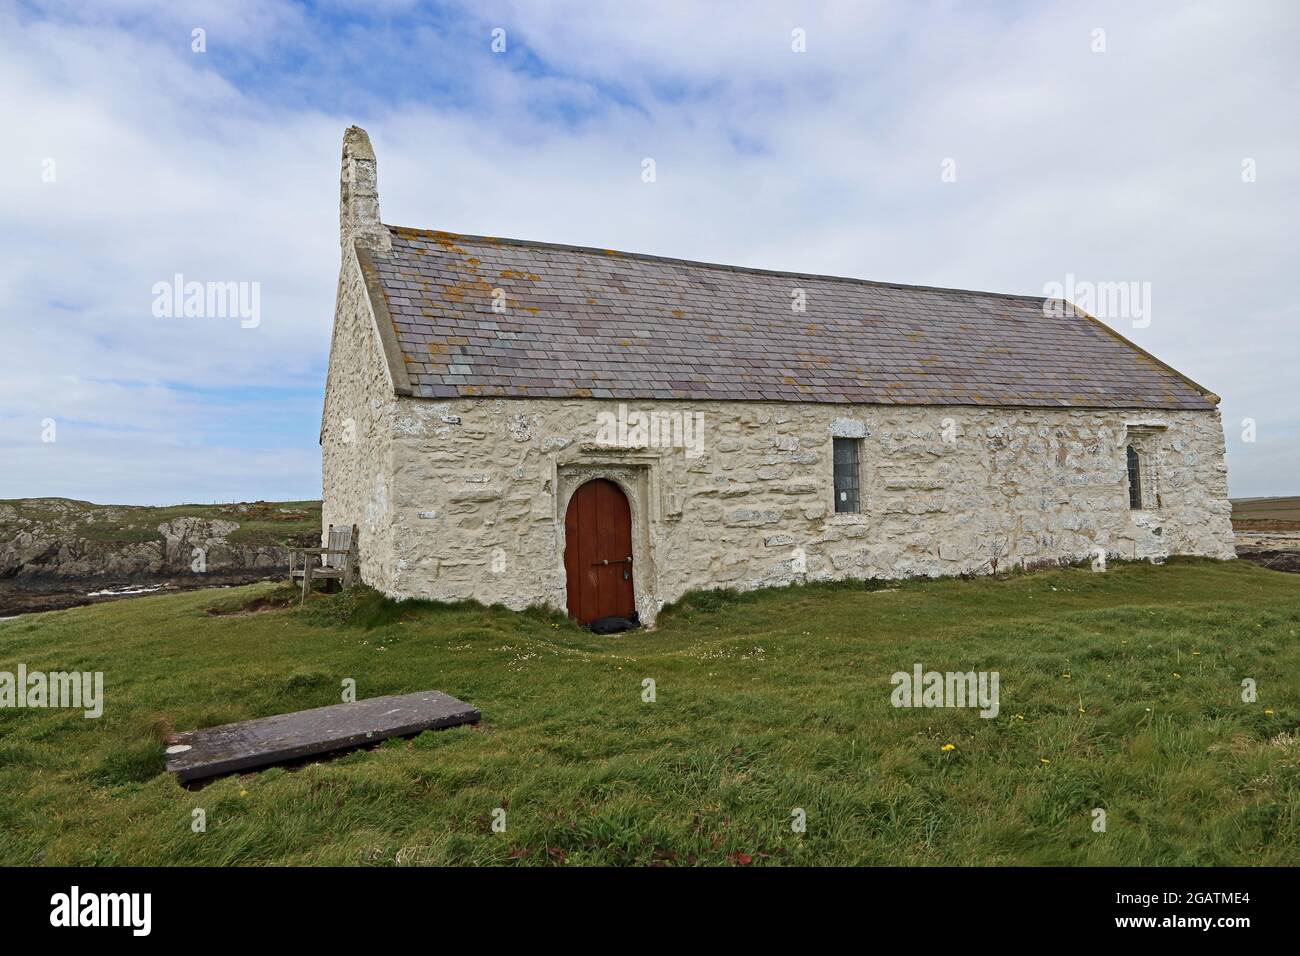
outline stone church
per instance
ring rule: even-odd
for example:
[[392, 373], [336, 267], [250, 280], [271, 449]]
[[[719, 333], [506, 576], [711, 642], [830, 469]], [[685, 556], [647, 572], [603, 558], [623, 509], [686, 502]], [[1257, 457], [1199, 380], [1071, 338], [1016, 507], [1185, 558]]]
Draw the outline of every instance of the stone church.
[[379, 214], [376, 159], [366, 132], [353, 126], [344, 135], [341, 184], [341, 264], [322, 422], [324, 523], [359, 528], [361, 578], [389, 596], [554, 607], [579, 620], [635, 615], [649, 625], [663, 606], [694, 589], [749, 589], [807, 581], [987, 573], [1096, 557], [1159, 559], [1172, 554], [1233, 558], [1219, 398], [1093, 319], [1053, 300], [754, 269], [614, 251], [384, 225]]

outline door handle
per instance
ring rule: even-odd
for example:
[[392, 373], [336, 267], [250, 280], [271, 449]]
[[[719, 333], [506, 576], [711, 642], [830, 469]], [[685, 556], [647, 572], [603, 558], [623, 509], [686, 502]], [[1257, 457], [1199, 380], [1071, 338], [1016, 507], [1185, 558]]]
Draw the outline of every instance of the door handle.
[[624, 563], [631, 564], [633, 560], [631, 556], [621, 559], [606, 559], [598, 561], [594, 561], [593, 565], [605, 566], [613, 564], [620, 564]]

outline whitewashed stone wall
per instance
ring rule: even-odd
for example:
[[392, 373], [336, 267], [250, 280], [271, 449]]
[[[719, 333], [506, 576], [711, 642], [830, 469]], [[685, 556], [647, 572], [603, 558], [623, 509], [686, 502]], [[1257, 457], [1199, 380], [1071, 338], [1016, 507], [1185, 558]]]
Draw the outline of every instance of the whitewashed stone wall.
[[393, 535], [392, 485], [394, 466], [392, 454], [398, 401], [389, 375], [359, 267], [350, 249], [345, 255], [340, 277], [321, 432], [323, 499], [322, 525], [358, 525], [362, 579], [385, 592], [396, 593]]
[[[660, 608], [693, 588], [752, 588], [809, 580], [978, 573], [1090, 556], [1100, 547], [1113, 557], [1148, 558], [1177, 554], [1233, 558], [1222, 431], [1218, 412], [901, 407], [725, 402], [626, 402], [628, 411], [703, 414], [702, 455], [690, 458], [682, 448], [610, 448], [598, 442], [601, 412], [617, 414], [619, 402], [596, 400], [461, 399], [444, 402], [383, 398], [378, 350], [364, 364], [332, 385], [327, 413], [325, 520], [363, 524], [363, 579], [393, 596], [449, 600], [470, 598], [520, 609], [535, 603], [566, 608], [563, 517], [568, 498], [582, 481], [603, 475], [621, 484], [632, 503], [636, 594], [642, 621], [651, 622]], [[1124, 451], [1128, 425], [1164, 426], [1148, 434], [1161, 507], [1140, 513], [1129, 510]], [[832, 434], [862, 438], [862, 514], [833, 514]], [[337, 413], [344, 411], [368, 422], [368, 443], [345, 447], [333, 439]]]

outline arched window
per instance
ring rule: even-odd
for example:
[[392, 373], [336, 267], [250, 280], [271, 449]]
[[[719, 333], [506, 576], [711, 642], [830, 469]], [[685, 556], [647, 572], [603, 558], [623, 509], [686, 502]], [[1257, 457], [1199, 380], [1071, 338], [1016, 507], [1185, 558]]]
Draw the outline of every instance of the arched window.
[[1127, 445], [1127, 465], [1130, 509], [1141, 509], [1143, 505], [1141, 482], [1141, 460], [1138, 452], [1133, 445]]

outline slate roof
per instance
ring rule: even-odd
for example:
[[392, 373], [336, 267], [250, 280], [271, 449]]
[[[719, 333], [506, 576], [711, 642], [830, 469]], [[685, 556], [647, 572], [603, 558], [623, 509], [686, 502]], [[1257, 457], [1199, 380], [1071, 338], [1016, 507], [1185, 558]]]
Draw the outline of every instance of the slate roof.
[[[1219, 400], [1088, 315], [1044, 316], [1043, 298], [924, 287], [724, 266], [603, 250], [391, 227], [392, 254], [360, 253], [373, 297], [379, 288], [394, 336], [381, 327], [389, 349], [398, 349], [412, 395], [431, 398], [482, 396], [788, 401], [840, 403], [1107, 407], [1209, 409]], [[806, 312], [792, 313], [792, 289], [806, 293]], [[503, 290], [507, 311], [493, 312], [493, 289]]]

